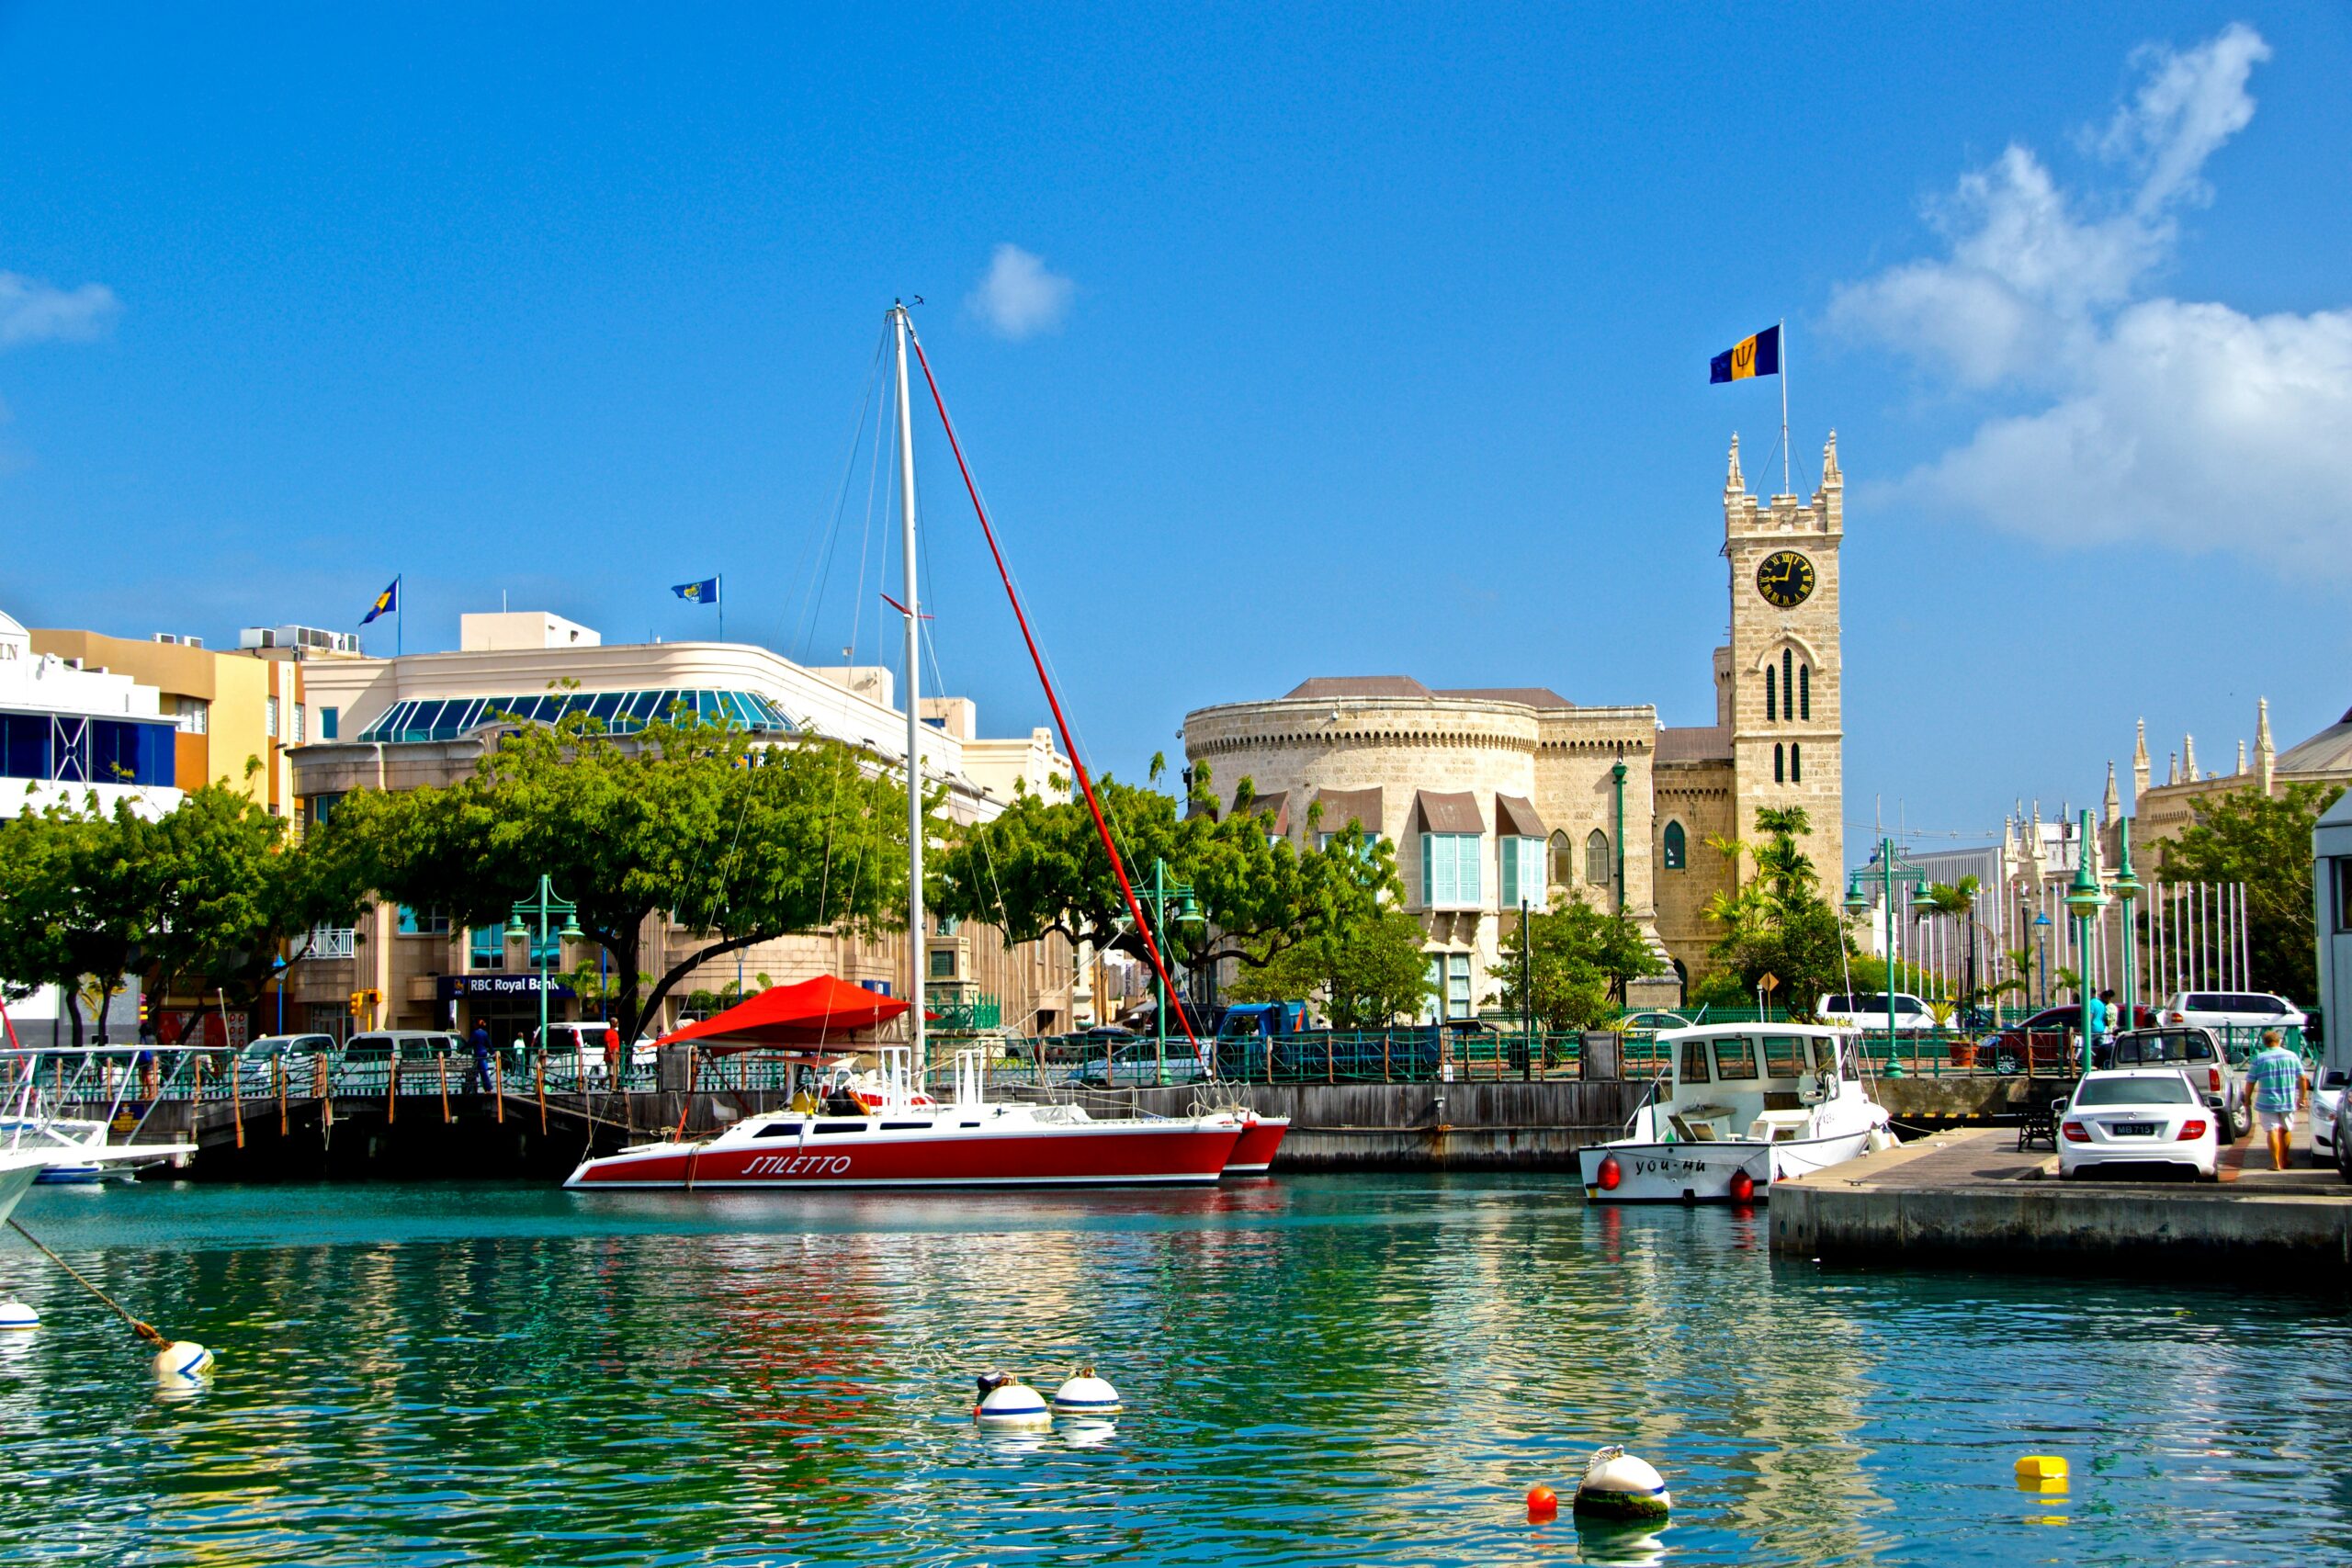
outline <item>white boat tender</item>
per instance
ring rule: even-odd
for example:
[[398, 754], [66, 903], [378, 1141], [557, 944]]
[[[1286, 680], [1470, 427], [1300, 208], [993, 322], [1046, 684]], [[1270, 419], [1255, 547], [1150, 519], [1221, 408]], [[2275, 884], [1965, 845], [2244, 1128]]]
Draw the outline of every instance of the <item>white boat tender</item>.
[[192, 1145], [110, 1145], [108, 1122], [99, 1119], [36, 1116], [0, 1116], [0, 1145], [33, 1149], [49, 1155], [51, 1162], [36, 1179], [39, 1184], [86, 1185], [103, 1181], [124, 1182], [134, 1181], [140, 1166], [164, 1162], [191, 1151]]
[[1858, 1036], [1849, 1031], [1792, 1023], [1742, 1023], [1670, 1030], [1657, 1036], [1668, 1059], [1650, 1099], [1636, 1111], [1623, 1137], [1578, 1151], [1586, 1197], [1596, 1202], [1746, 1202], [1765, 1201], [1774, 1181], [1819, 1170], [1894, 1143], [1885, 1112], [1859, 1077]]

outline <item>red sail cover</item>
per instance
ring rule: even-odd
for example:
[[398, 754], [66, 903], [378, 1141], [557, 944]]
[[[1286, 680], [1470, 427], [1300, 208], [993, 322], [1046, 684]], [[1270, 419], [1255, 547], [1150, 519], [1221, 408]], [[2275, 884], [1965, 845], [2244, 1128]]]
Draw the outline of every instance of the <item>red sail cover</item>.
[[661, 1039], [660, 1044], [691, 1042], [706, 1043], [714, 1051], [742, 1050], [772, 1045], [851, 1043], [847, 1037], [899, 1018], [910, 1010], [908, 1001], [879, 995], [827, 975], [797, 984], [774, 987], [699, 1022], [690, 1024]]

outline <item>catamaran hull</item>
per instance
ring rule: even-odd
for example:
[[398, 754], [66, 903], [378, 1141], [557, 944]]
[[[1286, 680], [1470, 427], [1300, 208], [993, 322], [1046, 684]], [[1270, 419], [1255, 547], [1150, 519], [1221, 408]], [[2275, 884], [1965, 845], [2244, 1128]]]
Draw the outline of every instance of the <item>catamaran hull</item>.
[[35, 1183], [44, 1168], [39, 1161], [27, 1160], [0, 1164], [0, 1224], [5, 1222], [26, 1193]]
[[[1764, 1143], [1746, 1141], [1647, 1143], [1621, 1142], [1590, 1146], [1578, 1151], [1580, 1171], [1588, 1201], [1604, 1203], [1656, 1202], [1690, 1203], [1761, 1202], [1767, 1200], [1773, 1180], [1804, 1175], [1859, 1156], [1868, 1149], [1871, 1129], [1863, 1128], [1829, 1136]], [[1603, 1186], [1601, 1166], [1609, 1157], [1617, 1160], [1618, 1181], [1614, 1188]], [[1745, 1199], [1734, 1196], [1735, 1179], [1744, 1173], [1753, 1188]]]
[[653, 1145], [582, 1162], [564, 1185], [573, 1190], [786, 1190], [1057, 1186], [1213, 1185], [1225, 1172], [1241, 1134], [1236, 1123], [1157, 1122], [1126, 1126], [1095, 1124], [948, 1133], [866, 1132], [689, 1145]]
[[1266, 1118], [1261, 1117], [1246, 1121], [1225, 1170], [1227, 1175], [1258, 1175], [1267, 1173], [1291, 1122], [1289, 1116]]

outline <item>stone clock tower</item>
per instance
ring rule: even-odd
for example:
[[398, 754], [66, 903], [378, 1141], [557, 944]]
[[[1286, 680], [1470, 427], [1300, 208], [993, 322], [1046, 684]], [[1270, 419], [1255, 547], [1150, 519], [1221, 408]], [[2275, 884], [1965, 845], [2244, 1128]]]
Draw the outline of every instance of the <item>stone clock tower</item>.
[[1729, 646], [1716, 651], [1717, 725], [1729, 732], [1736, 837], [1755, 840], [1759, 808], [1798, 806], [1807, 810], [1811, 831], [1804, 842], [1833, 905], [1842, 897], [1843, 828], [1839, 547], [1842, 537], [1842, 483], [1833, 432], [1825, 448], [1820, 484], [1808, 503], [1782, 494], [1764, 503], [1747, 492], [1734, 436], [1724, 500], [1730, 598]]

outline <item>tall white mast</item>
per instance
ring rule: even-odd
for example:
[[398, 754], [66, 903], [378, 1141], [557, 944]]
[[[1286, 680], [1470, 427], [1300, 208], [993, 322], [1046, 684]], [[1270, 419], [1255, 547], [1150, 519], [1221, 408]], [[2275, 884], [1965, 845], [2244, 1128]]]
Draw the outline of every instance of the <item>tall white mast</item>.
[[920, 707], [920, 647], [915, 482], [908, 364], [909, 314], [903, 303], [894, 303], [891, 313], [895, 348], [901, 501], [905, 648], [906, 765], [909, 803], [909, 925], [910, 1065], [918, 1087], [927, 1065], [924, 1024], [925, 940], [923, 896], [923, 816], [919, 753], [922, 725]]

